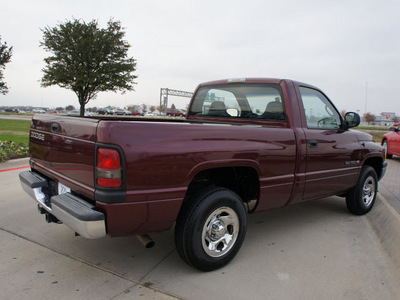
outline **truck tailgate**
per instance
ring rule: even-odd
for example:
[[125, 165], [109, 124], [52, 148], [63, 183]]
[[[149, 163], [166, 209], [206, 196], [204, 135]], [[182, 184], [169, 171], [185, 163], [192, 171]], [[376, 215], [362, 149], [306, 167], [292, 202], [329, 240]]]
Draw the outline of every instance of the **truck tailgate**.
[[59, 182], [72, 189], [76, 192], [92, 199], [94, 198], [94, 173], [95, 153], [96, 131], [99, 120], [88, 118], [66, 117], [43, 115], [35, 115], [32, 120], [30, 136], [30, 141], [31, 163], [34, 168], [55, 181]]

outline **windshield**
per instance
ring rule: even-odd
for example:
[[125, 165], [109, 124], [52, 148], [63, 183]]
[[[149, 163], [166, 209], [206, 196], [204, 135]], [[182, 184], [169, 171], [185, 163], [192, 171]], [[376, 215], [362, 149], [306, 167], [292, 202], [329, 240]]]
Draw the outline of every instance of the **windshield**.
[[218, 85], [201, 87], [197, 92], [193, 101], [189, 115], [194, 116], [205, 116], [219, 118], [250, 118], [273, 121], [285, 121], [286, 119], [282, 94], [280, 86], [275, 84], [229, 84], [225, 85]]

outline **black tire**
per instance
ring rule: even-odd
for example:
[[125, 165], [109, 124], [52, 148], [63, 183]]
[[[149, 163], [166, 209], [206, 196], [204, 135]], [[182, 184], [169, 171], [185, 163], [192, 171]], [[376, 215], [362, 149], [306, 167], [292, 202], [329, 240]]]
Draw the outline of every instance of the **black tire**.
[[175, 227], [175, 243], [177, 251], [181, 258], [190, 265], [202, 271], [211, 271], [222, 267], [229, 263], [236, 255], [241, 247], [245, 237], [247, 226], [247, 217], [245, 207], [242, 201], [238, 195], [232, 191], [224, 188], [212, 187], [203, 190], [190, 199], [186, 199], [180, 212]]
[[378, 190], [378, 180], [376, 172], [374, 168], [370, 166], [364, 166], [361, 171], [359, 178], [355, 186], [347, 193], [346, 200], [346, 204], [349, 211], [354, 214], [359, 215], [363, 215], [369, 212], [372, 208], [375, 202]]
[[385, 139], [382, 144], [382, 145], [385, 150], [385, 155], [387, 159], [390, 159], [394, 156], [391, 154], [389, 154], [389, 145], [387, 140]]

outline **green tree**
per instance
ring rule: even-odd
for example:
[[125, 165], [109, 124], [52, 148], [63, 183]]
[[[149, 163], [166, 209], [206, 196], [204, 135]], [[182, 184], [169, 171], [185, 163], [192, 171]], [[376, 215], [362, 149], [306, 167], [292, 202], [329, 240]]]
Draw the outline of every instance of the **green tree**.
[[43, 31], [43, 41], [39, 44], [48, 52], [53, 55], [44, 59], [46, 64], [43, 70], [44, 74], [41, 83], [42, 87], [56, 85], [71, 90], [77, 95], [80, 106], [80, 115], [83, 116], [85, 111], [85, 105], [100, 92], [112, 91], [133, 90], [134, 79], [138, 77], [132, 74], [136, 69], [136, 60], [128, 56], [129, 44], [124, 39], [125, 33], [119, 21], [110, 20], [106, 29], [99, 28], [97, 21], [93, 20], [89, 23], [75, 19], [52, 28], [46, 27]]
[[367, 112], [367, 113], [364, 114], [363, 117], [365, 121], [369, 124], [372, 122], [374, 122], [376, 118], [372, 113]]
[[65, 107], [66, 112], [67, 111], [71, 111], [76, 109], [75, 108], [73, 105], [69, 105]]
[[8, 93], [8, 88], [6, 84], [3, 80], [4, 77], [3, 72], [4, 68], [5, 70], [5, 64], [9, 63], [11, 60], [13, 47], [8, 47], [6, 42], [5, 41], [3, 45], [1, 41], [1, 35], [0, 37], [0, 94], [4, 95]]

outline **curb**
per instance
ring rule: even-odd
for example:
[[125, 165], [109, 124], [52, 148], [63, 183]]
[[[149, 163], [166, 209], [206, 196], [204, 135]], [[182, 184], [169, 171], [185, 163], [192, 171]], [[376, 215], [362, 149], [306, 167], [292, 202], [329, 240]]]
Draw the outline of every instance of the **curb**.
[[382, 246], [389, 256], [397, 266], [400, 266], [400, 215], [387, 201], [381, 194], [378, 194], [374, 207], [366, 216], [377, 236]]
[[23, 158], [10, 160], [3, 163], [0, 163], [0, 170], [3, 170], [17, 168], [24, 166], [28, 166], [29, 164], [29, 157], [25, 158]]

